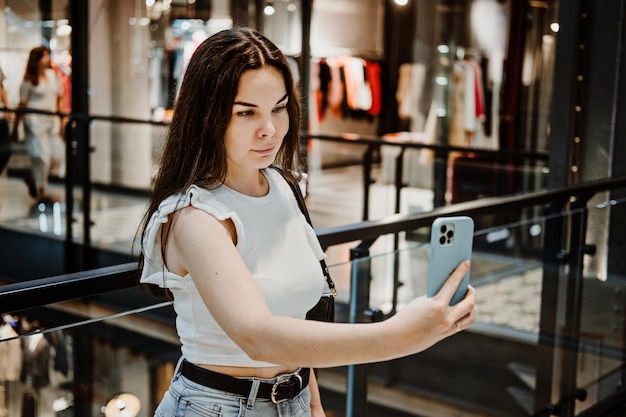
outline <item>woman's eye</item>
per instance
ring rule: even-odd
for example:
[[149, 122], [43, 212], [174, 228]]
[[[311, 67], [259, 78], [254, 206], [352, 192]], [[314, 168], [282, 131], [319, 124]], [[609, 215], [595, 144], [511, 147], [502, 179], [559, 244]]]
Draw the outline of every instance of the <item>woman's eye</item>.
[[246, 111], [242, 111], [235, 113], [239, 116], [244, 117], [248, 117], [254, 114], [253, 111], [248, 110]]
[[287, 106], [286, 105], [283, 105], [276, 107], [274, 110], [275, 113], [278, 113], [283, 111], [287, 109]]

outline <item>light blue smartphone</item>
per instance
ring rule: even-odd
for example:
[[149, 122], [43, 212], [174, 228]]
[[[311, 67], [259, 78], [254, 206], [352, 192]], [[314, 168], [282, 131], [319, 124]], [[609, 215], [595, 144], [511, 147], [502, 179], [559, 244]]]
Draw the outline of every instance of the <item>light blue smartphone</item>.
[[[427, 284], [427, 296], [431, 297], [437, 294], [450, 275], [463, 260], [471, 260], [474, 234], [474, 224], [473, 219], [467, 216], [457, 216], [453, 217], [441, 217], [434, 220], [431, 229], [429, 268]], [[449, 304], [454, 305], [463, 299], [466, 295], [469, 283], [470, 271], [468, 271]]]

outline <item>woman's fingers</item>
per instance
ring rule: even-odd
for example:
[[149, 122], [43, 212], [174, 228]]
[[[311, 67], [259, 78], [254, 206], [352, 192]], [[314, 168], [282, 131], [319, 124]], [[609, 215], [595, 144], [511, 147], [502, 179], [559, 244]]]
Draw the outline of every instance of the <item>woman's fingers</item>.
[[470, 263], [467, 259], [459, 264], [453, 272], [448, 278], [444, 284], [439, 292], [440, 295], [444, 297], [449, 301], [451, 300], [466, 273], [469, 271]]
[[465, 298], [459, 303], [454, 308], [460, 311], [456, 313], [461, 317], [455, 321], [453, 326], [454, 330], [458, 332], [467, 328], [474, 324], [475, 318], [475, 290], [472, 286], [468, 286], [468, 292]]

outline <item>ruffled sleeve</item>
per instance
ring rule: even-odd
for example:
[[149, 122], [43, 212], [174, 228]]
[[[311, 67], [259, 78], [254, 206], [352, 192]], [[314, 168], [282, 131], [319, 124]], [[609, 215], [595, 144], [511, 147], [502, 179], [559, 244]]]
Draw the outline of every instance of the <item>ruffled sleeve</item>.
[[216, 200], [212, 192], [194, 185], [189, 188], [185, 193], [171, 196], [162, 201], [158, 208], [151, 217], [142, 241], [144, 260], [143, 268], [140, 280], [141, 284], [151, 284], [166, 288], [172, 288], [181, 287], [185, 285], [182, 277], [167, 270], [162, 255], [162, 243], [161, 239], [163, 225], [168, 222], [171, 214], [180, 209], [190, 206], [200, 209], [212, 215], [221, 221], [230, 218], [233, 222], [238, 234], [241, 229], [241, 222], [236, 214], [226, 208], [223, 204]]

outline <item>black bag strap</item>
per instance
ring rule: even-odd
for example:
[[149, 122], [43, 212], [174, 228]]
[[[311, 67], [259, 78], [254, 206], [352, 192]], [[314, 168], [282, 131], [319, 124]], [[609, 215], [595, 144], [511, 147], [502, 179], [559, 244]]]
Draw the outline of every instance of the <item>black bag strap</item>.
[[[277, 166], [271, 166], [283, 177], [290, 187], [294, 195], [300, 209], [302, 213], [311, 227], [313, 227], [311, 219], [306, 206], [305, 201], [300, 188], [298, 184], [296, 184], [284, 175], [283, 169]], [[321, 267], [329, 288], [334, 297], [337, 293], [334, 282], [331, 277], [327, 266], [323, 258], [320, 262]]]

